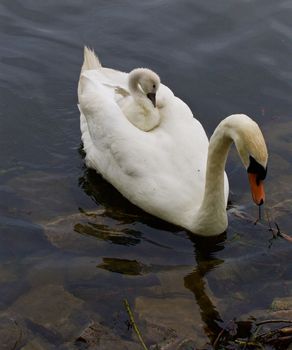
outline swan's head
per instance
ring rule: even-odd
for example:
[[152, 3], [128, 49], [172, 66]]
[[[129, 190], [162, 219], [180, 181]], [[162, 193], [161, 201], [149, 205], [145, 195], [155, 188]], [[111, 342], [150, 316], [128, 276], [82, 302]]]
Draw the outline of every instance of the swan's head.
[[129, 77], [129, 81], [130, 89], [134, 87], [134, 89], [139, 89], [142, 94], [143, 94], [150, 100], [154, 107], [156, 107], [156, 94], [160, 85], [160, 79], [158, 75], [156, 73], [149, 69], [143, 68], [138, 68], [130, 72]]
[[247, 116], [245, 115], [231, 115], [228, 123], [230, 126], [230, 131], [241, 159], [247, 171], [251, 189], [253, 199], [256, 204], [260, 205], [264, 203], [265, 197], [263, 182], [266, 176], [267, 170], [268, 154], [267, 149], [263, 135], [257, 123]]

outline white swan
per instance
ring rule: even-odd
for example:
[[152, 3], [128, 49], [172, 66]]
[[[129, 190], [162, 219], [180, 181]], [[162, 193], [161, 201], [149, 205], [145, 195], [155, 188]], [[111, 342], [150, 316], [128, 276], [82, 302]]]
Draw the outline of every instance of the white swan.
[[113, 94], [115, 100], [128, 120], [135, 126], [144, 131], [149, 131], [158, 126], [160, 122], [160, 116], [158, 108], [161, 108], [163, 104], [162, 100], [156, 102], [156, 94], [160, 84], [160, 79], [158, 75], [149, 69], [143, 68], [139, 68], [135, 69], [128, 74], [110, 69], [102, 67], [94, 52], [85, 47], [85, 56], [84, 67], [90, 67], [95, 69], [98, 76], [98, 81]]
[[[161, 83], [156, 97], [163, 101], [160, 110], [161, 120], [159, 126], [148, 132], [140, 130], [127, 120], [115, 99], [114, 92], [106, 87], [100, 80], [100, 74], [96, 67], [98, 60], [94, 55], [88, 60], [88, 50], [85, 50], [85, 58], [78, 89], [82, 139], [86, 156], [86, 164], [97, 171], [130, 201], [147, 212], [177, 225], [181, 226], [194, 233], [206, 236], [216, 235], [225, 231], [228, 225], [226, 209], [228, 193], [228, 183], [224, 168], [230, 145], [234, 142], [244, 166], [247, 169], [254, 201], [259, 205], [264, 201], [263, 181], [266, 174], [268, 154], [263, 136], [257, 124], [246, 115], [239, 114], [229, 116], [218, 125], [209, 142], [204, 130], [185, 103], [173, 95], [167, 87]], [[111, 79], [116, 81], [117, 86], [127, 86], [128, 74], [110, 70]]]

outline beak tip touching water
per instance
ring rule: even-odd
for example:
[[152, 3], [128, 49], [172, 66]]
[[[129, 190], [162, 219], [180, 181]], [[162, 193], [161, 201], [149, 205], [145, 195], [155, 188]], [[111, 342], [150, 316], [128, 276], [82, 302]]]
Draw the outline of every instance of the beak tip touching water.
[[252, 196], [255, 203], [259, 206], [261, 206], [265, 201], [265, 193], [263, 183], [263, 181], [257, 179], [257, 174], [249, 173], [248, 175], [249, 179]]

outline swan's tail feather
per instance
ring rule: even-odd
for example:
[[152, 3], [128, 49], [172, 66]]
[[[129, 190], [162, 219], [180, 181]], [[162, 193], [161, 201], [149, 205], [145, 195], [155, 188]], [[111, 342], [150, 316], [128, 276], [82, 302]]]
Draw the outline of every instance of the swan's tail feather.
[[84, 60], [81, 72], [86, 71], [84, 70], [99, 69], [102, 67], [100, 62], [94, 51], [94, 50], [89, 49], [86, 45], [84, 48]]

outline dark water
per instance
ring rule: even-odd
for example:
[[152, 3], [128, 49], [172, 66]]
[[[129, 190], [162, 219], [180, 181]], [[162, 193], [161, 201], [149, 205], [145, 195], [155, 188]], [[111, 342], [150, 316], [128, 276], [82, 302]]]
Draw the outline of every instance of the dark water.
[[[291, 234], [292, 188], [292, 122], [291, 117], [292, 59], [292, 2], [283, 0], [247, 1], [173, 1], [70, 1], [2, 0], [0, 6], [0, 94], [1, 112], [0, 145], [1, 177], [0, 228], [0, 334], [3, 348], [82, 349], [85, 345], [80, 341], [74, 342], [92, 320], [100, 326], [100, 349], [140, 349], [133, 330], [128, 328], [123, 299], [127, 297], [147, 345], [160, 344], [163, 349], [176, 349], [180, 341], [191, 339], [201, 349], [233, 318], [264, 317], [280, 317], [280, 313], [269, 311], [273, 302], [292, 296], [292, 244], [280, 238], [273, 240], [267, 226], [252, 225], [258, 213], [251, 202], [245, 173], [235, 153], [231, 154], [228, 164], [232, 206], [229, 214], [230, 224], [228, 231], [220, 239], [204, 240], [190, 236], [187, 232], [147, 215], [124, 200], [113, 188], [94, 173], [85, 169], [80, 148], [80, 135], [76, 91], [84, 44], [94, 47], [104, 65], [127, 71], [139, 66], [149, 67], [158, 72], [163, 82], [188, 104], [209, 135], [221, 119], [229, 114], [241, 112], [250, 115], [262, 126], [270, 152], [269, 175], [267, 181], [267, 203], [272, 221], [276, 221], [282, 230]], [[285, 317], [292, 317], [291, 302]]]

